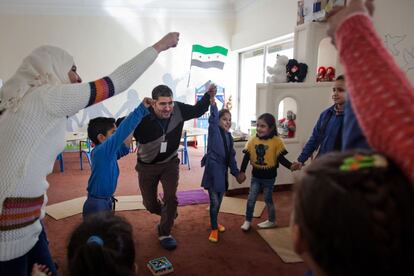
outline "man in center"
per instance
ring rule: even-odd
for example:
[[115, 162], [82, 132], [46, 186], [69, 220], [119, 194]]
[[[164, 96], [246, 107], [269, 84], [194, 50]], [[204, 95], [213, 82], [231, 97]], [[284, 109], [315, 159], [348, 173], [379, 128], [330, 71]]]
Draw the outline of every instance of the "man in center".
[[[176, 195], [179, 176], [179, 160], [177, 156], [177, 151], [180, 144], [184, 122], [201, 116], [208, 110], [210, 103], [210, 97], [215, 97], [216, 91], [216, 86], [212, 84], [202, 98], [194, 105], [190, 105], [179, 102], [173, 101], [173, 94], [171, 89], [165, 85], [160, 85], [154, 88], [152, 92], [153, 103], [149, 109], [150, 115], [144, 118], [134, 132], [134, 136], [137, 142], [138, 149], [136, 170], [138, 173], [139, 186], [142, 194], [144, 205], [149, 212], [162, 216], [158, 225], [158, 233], [160, 244], [166, 249], [171, 250], [176, 248], [177, 243], [171, 234], [171, 232], [177, 212], [178, 201]], [[161, 182], [164, 193], [162, 203], [157, 196], [159, 182]]]

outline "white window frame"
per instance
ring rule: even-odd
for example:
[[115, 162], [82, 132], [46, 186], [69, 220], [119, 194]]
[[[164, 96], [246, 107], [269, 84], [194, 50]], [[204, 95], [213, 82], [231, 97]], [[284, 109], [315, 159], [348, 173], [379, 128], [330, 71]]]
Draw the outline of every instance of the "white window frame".
[[259, 50], [263, 50], [263, 63], [262, 67], [263, 71], [262, 79], [262, 83], [266, 83], [266, 68], [267, 64], [274, 65], [275, 61], [267, 62], [267, 57], [269, 48], [278, 46], [283, 48], [287, 45], [292, 47], [287, 48], [294, 48], [294, 35], [295, 34], [291, 33], [280, 37], [266, 42], [242, 49], [238, 50], [238, 68], [237, 103], [237, 123], [236, 121], [237, 128], [240, 128], [241, 100], [242, 79], [241, 79], [243, 59], [243, 55], [249, 52], [257, 51]]

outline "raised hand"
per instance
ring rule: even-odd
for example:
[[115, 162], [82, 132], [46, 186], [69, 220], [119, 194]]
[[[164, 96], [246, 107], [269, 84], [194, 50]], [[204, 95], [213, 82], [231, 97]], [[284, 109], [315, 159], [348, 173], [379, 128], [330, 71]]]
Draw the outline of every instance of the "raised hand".
[[211, 94], [210, 95], [210, 99], [214, 98], [216, 96], [217, 90], [217, 86], [213, 83], [209, 85], [207, 93]]
[[162, 38], [156, 43], [153, 46], [157, 51], [159, 53], [168, 49], [172, 47], [176, 47], [178, 43], [179, 39], [179, 33], [177, 32], [170, 32]]
[[360, 13], [364, 13], [372, 17], [375, 9], [374, 0], [349, 0], [347, 7], [336, 7], [329, 13], [328, 18], [328, 27], [327, 34], [331, 37], [331, 41], [334, 46], [335, 44], [335, 34], [338, 26], [349, 16], [353, 14]]
[[153, 99], [148, 97], [145, 97], [142, 101], [142, 102], [146, 108], [150, 107], [153, 102]]

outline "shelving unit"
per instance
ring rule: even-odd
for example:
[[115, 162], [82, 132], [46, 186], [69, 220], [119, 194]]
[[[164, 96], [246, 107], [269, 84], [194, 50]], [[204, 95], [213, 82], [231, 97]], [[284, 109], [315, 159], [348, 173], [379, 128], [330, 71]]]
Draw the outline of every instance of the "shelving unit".
[[[326, 24], [317, 22], [309, 22], [296, 27], [294, 34], [294, 58], [308, 65], [308, 73], [305, 82], [301, 83], [256, 84], [256, 114], [259, 115], [267, 112], [275, 115], [276, 119], [279, 112], [279, 103], [285, 98], [289, 97], [295, 99], [297, 109], [296, 116], [296, 131], [294, 139], [284, 139], [288, 152], [287, 158], [291, 161], [295, 161], [311, 134], [314, 126], [321, 112], [332, 104], [331, 93], [333, 82], [316, 82], [317, 70], [319, 66], [331, 66], [335, 68], [338, 76], [341, 70], [336, 50], [331, 44], [329, 39], [326, 34]], [[276, 185], [294, 183], [294, 174], [282, 166], [279, 166]], [[248, 187], [250, 183], [249, 174], [245, 174], [249, 177], [241, 186], [231, 177], [229, 177], [229, 190]], [[236, 148], [236, 153], [237, 161], [241, 162], [241, 149]]]

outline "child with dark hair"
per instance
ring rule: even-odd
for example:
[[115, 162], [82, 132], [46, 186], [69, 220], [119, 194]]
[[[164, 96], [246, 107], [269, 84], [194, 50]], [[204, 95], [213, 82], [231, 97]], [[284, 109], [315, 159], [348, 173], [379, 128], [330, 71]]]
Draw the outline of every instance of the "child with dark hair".
[[409, 182], [398, 168], [383, 156], [369, 152], [352, 151], [341, 153], [331, 153], [315, 160], [304, 171], [297, 184], [294, 200], [294, 213], [292, 217], [292, 227], [295, 252], [300, 255], [313, 271], [314, 275], [356, 276], [375, 275], [412, 275], [413, 271], [412, 266], [414, 259], [414, 192]]
[[90, 120], [88, 127], [88, 136], [96, 146], [91, 153], [91, 175], [89, 179], [87, 188], [88, 196], [83, 207], [83, 217], [95, 212], [110, 211], [115, 209], [115, 199], [113, 195], [115, 191], [119, 174], [119, 170], [117, 160], [129, 153], [129, 146], [133, 131], [145, 116], [149, 113], [148, 108], [153, 100], [145, 97], [141, 104], [122, 121], [117, 129], [114, 118], [108, 118], [100, 117]]
[[245, 171], [249, 160], [253, 168], [252, 173], [251, 185], [249, 193], [246, 210], [246, 216], [245, 221], [241, 227], [242, 231], [248, 231], [250, 228], [257, 197], [261, 189], [263, 189], [266, 206], [268, 210], [268, 220], [258, 224], [258, 228], [271, 228], [276, 227], [276, 222], [275, 207], [272, 196], [273, 188], [276, 179], [279, 162], [288, 169], [291, 169], [292, 163], [284, 157], [287, 153], [284, 143], [277, 133], [276, 122], [275, 118], [272, 114], [264, 113], [257, 120], [256, 136], [251, 138], [247, 143], [244, 152], [244, 156], [240, 170], [243, 178], [245, 177]]
[[88, 216], [74, 231], [70, 238], [67, 250], [67, 254], [69, 270], [69, 275], [101, 275], [99, 276], [111, 275], [126, 276], [135, 275], [137, 268], [135, 261], [135, 251], [132, 226], [124, 219], [111, 213], [101, 213]]
[[208, 239], [212, 242], [218, 242], [218, 232], [225, 232], [225, 227], [217, 222], [218, 214], [223, 197], [228, 188], [228, 168], [230, 167], [231, 174], [236, 177], [238, 182], [241, 183], [243, 179], [240, 179], [240, 175], [235, 158], [235, 151], [233, 145], [233, 139], [229, 131], [231, 124], [231, 114], [229, 110], [223, 108], [219, 113], [216, 103], [213, 97], [210, 101], [210, 111], [208, 137], [208, 144], [207, 153], [203, 158], [200, 165], [205, 167], [201, 186], [208, 190], [210, 201], [210, 211], [211, 232]]

